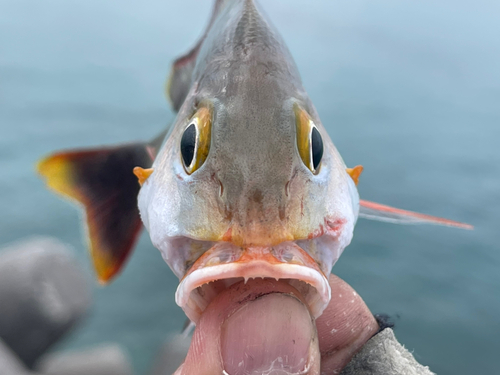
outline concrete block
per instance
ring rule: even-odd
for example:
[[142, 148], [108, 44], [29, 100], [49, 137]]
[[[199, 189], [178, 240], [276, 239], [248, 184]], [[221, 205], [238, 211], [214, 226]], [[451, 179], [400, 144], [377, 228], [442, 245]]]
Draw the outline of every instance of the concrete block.
[[191, 340], [190, 336], [183, 334], [178, 334], [168, 338], [160, 350], [154, 362], [150, 375], [172, 375], [175, 371], [183, 362], [187, 354]]
[[0, 375], [28, 375], [29, 373], [26, 367], [22, 364], [20, 360], [10, 348], [0, 339]]
[[37, 359], [66, 332], [85, 315], [91, 304], [91, 297], [89, 280], [75, 260], [69, 247], [53, 237], [37, 237], [24, 240], [8, 246], [0, 251], [0, 338], [12, 349], [28, 368], [31, 368]]
[[44, 356], [36, 366], [37, 373], [48, 375], [132, 375], [133, 371], [129, 360], [123, 349], [114, 343], [85, 350], [68, 352], [55, 353]]

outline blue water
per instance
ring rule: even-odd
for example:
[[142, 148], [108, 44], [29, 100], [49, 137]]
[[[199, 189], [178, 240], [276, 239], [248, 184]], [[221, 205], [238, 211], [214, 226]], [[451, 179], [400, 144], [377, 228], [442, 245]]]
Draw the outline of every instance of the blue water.
[[[498, 245], [500, 216], [500, 21], [500, 3], [495, 0], [342, 0], [330, 1], [268, 0], [262, 5], [286, 40], [296, 60], [307, 88], [327, 129], [348, 165], [362, 164], [365, 168], [359, 187], [362, 198], [473, 223], [475, 232], [428, 226], [414, 227], [359, 221], [353, 240], [333, 271], [353, 285], [374, 312], [384, 312], [396, 317], [398, 339], [413, 351], [417, 359], [441, 374], [496, 374], [500, 340], [500, 250]], [[70, 243], [90, 276], [91, 271], [82, 236], [79, 210], [47, 191], [32, 169], [37, 158], [55, 149], [101, 145], [152, 138], [174, 117], [163, 97], [163, 85], [172, 60], [192, 46], [207, 21], [211, 3], [199, 0], [167, 1], [130, 1], [0, 0], [0, 235], [0, 245], [34, 234], [50, 234]], [[146, 372], [159, 345], [169, 333], [180, 330], [185, 317], [172, 298], [178, 282], [144, 234], [123, 275], [107, 288], [94, 287], [95, 304], [88, 319], [56, 349], [81, 348], [104, 342], [120, 342], [128, 350], [139, 375]]]

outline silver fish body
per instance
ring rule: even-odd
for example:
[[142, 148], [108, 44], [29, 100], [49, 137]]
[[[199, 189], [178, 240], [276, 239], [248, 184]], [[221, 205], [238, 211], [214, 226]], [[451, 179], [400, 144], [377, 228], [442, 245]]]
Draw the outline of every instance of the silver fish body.
[[[283, 259], [290, 258], [290, 265], [297, 261], [294, 257], [296, 246], [305, 251], [318, 265], [320, 273], [316, 277], [325, 289], [321, 305], [313, 308], [318, 316], [330, 298], [326, 278], [345, 247], [350, 243], [359, 208], [358, 193], [342, 159], [321, 123], [316, 111], [302, 85], [298, 71], [288, 50], [281, 38], [251, 1], [235, 0], [228, 3], [208, 32], [198, 55], [188, 93], [170, 133], [152, 166], [154, 171], [141, 188], [139, 202], [141, 216], [154, 244], [179, 278], [183, 278], [195, 260], [210, 249], [223, 244], [225, 255], [220, 263], [236, 260], [242, 251], [261, 247], [263, 252], [281, 251]], [[210, 151], [202, 167], [190, 175], [186, 173], [179, 150], [182, 135], [200, 104], [212, 108], [211, 140]], [[297, 146], [296, 115], [294, 105], [305, 110], [321, 134], [324, 150], [319, 170], [315, 174], [302, 162]], [[295, 270], [274, 272], [272, 268], [267, 272], [255, 272], [251, 276], [289, 278], [302, 278]], [[244, 278], [246, 273], [240, 269], [234, 274]]]

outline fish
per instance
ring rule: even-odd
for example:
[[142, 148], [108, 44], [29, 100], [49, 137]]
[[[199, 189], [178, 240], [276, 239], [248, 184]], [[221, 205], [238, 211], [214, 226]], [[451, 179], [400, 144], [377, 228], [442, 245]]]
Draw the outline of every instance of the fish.
[[388, 206], [360, 199], [357, 187], [363, 166], [348, 168], [334, 145], [302, 83], [297, 67], [281, 36], [254, 0], [216, 0], [207, 27], [197, 44], [186, 54], [174, 61], [165, 93], [177, 115], [173, 123], [153, 140], [108, 147], [56, 152], [41, 160], [36, 168], [50, 188], [82, 205], [85, 211], [90, 253], [98, 280], [105, 285], [122, 270], [144, 226], [165, 261], [179, 279], [175, 300], [191, 321], [197, 323], [204, 310], [217, 294], [235, 283], [252, 278], [268, 278], [286, 281], [301, 293], [314, 317], [319, 317], [332, 298], [327, 276], [351, 240], [358, 217], [404, 224], [433, 224], [472, 229], [470, 225]]

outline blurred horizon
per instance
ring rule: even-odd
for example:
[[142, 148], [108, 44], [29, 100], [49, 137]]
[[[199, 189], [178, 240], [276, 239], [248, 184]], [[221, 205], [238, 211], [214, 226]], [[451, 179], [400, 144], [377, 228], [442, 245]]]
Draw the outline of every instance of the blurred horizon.
[[[473, 224], [475, 231], [426, 226], [403, 226], [359, 220], [353, 240], [333, 270], [356, 289], [374, 313], [386, 313], [396, 319], [396, 337], [425, 365], [438, 374], [495, 373], [500, 329], [498, 222], [500, 218], [500, 85], [499, 2], [488, 0], [397, 1], [343, 0], [327, 2], [310, 2], [295, 0], [266, 0], [259, 3], [284, 38], [298, 66], [304, 84], [324, 124], [348, 166], [362, 164], [365, 168], [358, 187], [361, 198]], [[213, 2], [200, 0], [125, 2], [95, 0], [70, 2], [62, 1], [0, 0], [0, 166], [0, 246], [36, 234], [54, 236], [73, 246], [89, 277], [93, 277], [81, 223], [82, 211], [47, 190], [33, 170], [37, 159], [54, 150], [107, 145], [154, 138], [174, 117], [163, 92], [171, 62], [194, 46], [208, 20]], [[85, 348], [107, 342], [117, 342], [127, 349], [138, 374], [146, 374], [160, 345], [170, 334], [181, 331], [185, 318], [182, 310], [175, 305], [174, 294], [178, 281], [144, 233], [122, 274], [105, 289], [93, 284], [95, 304], [87, 320], [57, 346], [57, 350]]]

